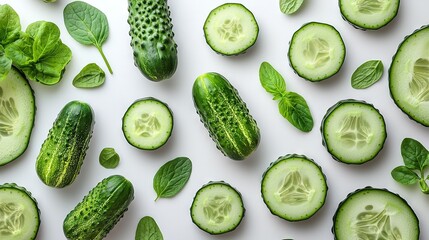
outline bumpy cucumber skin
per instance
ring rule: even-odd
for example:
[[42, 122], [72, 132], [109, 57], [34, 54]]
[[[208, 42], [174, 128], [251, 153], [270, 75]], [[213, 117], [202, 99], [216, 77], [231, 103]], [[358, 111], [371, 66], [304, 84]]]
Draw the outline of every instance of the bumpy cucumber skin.
[[[273, 215], [277, 216], [290, 222], [296, 222], [306, 220], [310, 218], [320, 210], [323, 206], [325, 204], [326, 198], [328, 191], [327, 179], [320, 165], [318, 165], [313, 159], [306, 157], [308, 156], [297, 154], [288, 154], [278, 158], [276, 161], [272, 162], [262, 175], [261, 186], [261, 196], [263, 200], [267, 207]], [[287, 159], [291, 159], [292, 158], [302, 158], [310, 161], [314, 163], [318, 168], [322, 174], [322, 175], [324, 179], [326, 190], [325, 199], [324, 197], [323, 202], [318, 210], [317, 210], [312, 214], [305, 218], [304, 218], [297, 220], [284, 218], [284, 217], [279, 215], [276, 213], [271, 209], [263, 196], [262, 190], [263, 180], [271, 168], [282, 161]]]
[[31, 129], [30, 129], [28, 137], [27, 137], [25, 145], [26, 145], [22, 152], [18, 155], [8, 159], [0, 158], [0, 166], [1, 166], [5, 165], [19, 158], [25, 152], [28, 147], [34, 125], [36, 110], [37, 110], [36, 106], [36, 102], [34, 94], [34, 91], [29, 83], [28, 79], [26, 79], [25, 75], [17, 69], [16, 68], [12, 66], [12, 67], [10, 70], [9, 74], [13, 74], [18, 76], [16, 77], [20, 77], [26, 81], [26, 85], [28, 86], [31, 91], [33, 102], [32, 100], [34, 112], [33, 118], [31, 121]]
[[[192, 221], [197, 227], [206, 232], [212, 235], [217, 235], [222, 234], [233, 231], [234, 230], [239, 226], [243, 218], [245, 217], [246, 209], [243, 202], [241, 193], [235, 188], [228, 183], [227, 183], [223, 181], [211, 181], [203, 185], [197, 192], [194, 197], [192, 204], [191, 203], [190, 213]], [[209, 231], [199, 226], [197, 222], [195, 222], [193, 217], [191, 216], [194, 214], [192, 214], [195, 200], [198, 195], [200, 191], [209, 186], [211, 186], [212, 185], [225, 185], [229, 187], [236, 192], [239, 196], [241, 200], [241, 204], [243, 211], [242, 217], [238, 223], [232, 228], [226, 230], [226, 231], [214, 233]]]
[[[396, 193], [394, 193], [385, 188], [375, 188], [371, 186], [367, 186], [367, 187], [355, 190], [354, 192], [349, 193], [345, 199], [339, 203], [336, 211], [333, 217], [333, 225], [331, 229], [331, 233], [332, 232], [334, 236], [334, 240], [338, 240], [335, 229], [335, 224], [337, 216], [338, 215], [343, 204], [353, 195], [362, 191], [372, 190], [381, 191], [385, 191], [397, 196], [398, 197], [402, 200], [405, 205], [406, 205], [414, 212], [414, 210], [411, 207], [406, 200]], [[418, 232], [418, 236], [420, 235], [419, 219], [417, 217], [414, 213], [414, 215], [417, 221]], [[420, 238], [418, 237], [418, 238], [416, 240]]]
[[384, 124], [384, 131], [386, 135], [386, 136], [383, 142], [379, 151], [371, 158], [366, 161], [365, 161], [354, 163], [343, 161], [335, 156], [333, 153], [331, 153], [329, 149], [326, 141], [324, 135], [324, 130], [325, 122], [330, 115], [336, 108], [345, 103], [358, 103], [367, 105], [371, 106], [379, 113], [385, 123], [384, 116], [380, 113], [378, 109], [374, 107], [374, 105], [361, 100], [351, 99], [346, 99], [338, 102], [334, 105], [328, 109], [323, 118], [322, 121], [321, 125], [320, 130], [322, 137], [322, 144], [327, 150], [330, 154], [333, 159], [339, 162], [351, 165], [360, 165], [365, 163], [374, 159], [382, 149], [387, 138], [387, 135], [386, 124]]
[[392, 93], [392, 83], [391, 79], [392, 73], [391, 74], [392, 68], [392, 66], [399, 51], [397, 50], [401, 49], [402, 45], [408, 40], [408, 38], [413, 36], [418, 32], [426, 29], [429, 28], [429, 25], [425, 25], [416, 30], [411, 34], [405, 37], [401, 43], [399, 45], [395, 54], [392, 58], [392, 60], [391, 64], [389, 68], [389, 92], [392, 99], [399, 109], [404, 113], [412, 120], [426, 127], [429, 127], [429, 117], [428, 120], [426, 122], [420, 121], [419, 121], [414, 117], [408, 113], [400, 106], [398, 101], [396, 100], [395, 99]]
[[128, 209], [128, 207], [134, 198], [134, 189], [132, 183], [120, 175], [112, 175], [98, 183], [66, 217], [63, 223], [63, 230], [67, 239], [78, 240], [99, 240], [103, 239], [123, 216]]
[[177, 45], [173, 38], [174, 34], [172, 29], [173, 27], [171, 21], [169, 8], [166, 0], [129, 0], [128, 11], [129, 12], [128, 23], [130, 27], [129, 35], [131, 36], [131, 45], [133, 52], [135, 64], [146, 78], [153, 81], [159, 81], [171, 78], [175, 72], [178, 64]]
[[87, 151], [92, 135], [94, 121], [92, 108], [86, 103], [78, 101], [71, 101], [62, 109], [49, 132], [47, 137], [42, 146], [36, 161], [36, 167], [37, 173], [42, 182], [51, 187], [62, 188], [72, 183], [79, 173]]
[[0, 185], [0, 191], [4, 189], [11, 189], [20, 191], [24, 193], [32, 200], [34, 208], [37, 209], [37, 214], [36, 219], [38, 223], [37, 227], [34, 231], [32, 238], [28, 239], [31, 240], [37, 239], [36, 238], [39, 230], [40, 224], [40, 208], [39, 210], [37, 201], [27, 189], [14, 183], [7, 183]]
[[212, 72], [200, 75], [194, 82], [192, 93], [195, 107], [201, 121], [208, 131], [210, 136], [216, 144], [218, 149], [226, 156], [234, 160], [243, 160], [253, 152], [258, 146], [260, 139], [260, 132], [256, 122], [250, 114], [245, 102], [241, 99], [236, 89], [222, 75]]

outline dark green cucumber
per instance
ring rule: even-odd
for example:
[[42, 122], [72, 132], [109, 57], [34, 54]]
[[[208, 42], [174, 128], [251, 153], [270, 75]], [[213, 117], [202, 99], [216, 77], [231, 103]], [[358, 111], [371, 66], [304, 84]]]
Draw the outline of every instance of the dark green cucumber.
[[60, 188], [64, 187], [72, 183], [79, 173], [86, 154], [92, 134], [94, 122], [92, 108], [86, 103], [78, 101], [71, 101], [62, 109], [49, 132], [47, 137], [42, 146], [36, 161], [36, 168], [39, 178], [48, 186]]
[[118, 175], [112, 175], [98, 183], [66, 217], [63, 223], [63, 230], [67, 239], [78, 240], [98, 240], [103, 239], [122, 217], [127, 210], [129, 205], [134, 198], [134, 189], [132, 183], [122, 176]]
[[138, 67], [144, 76], [153, 81], [159, 81], [170, 78], [175, 72], [178, 64], [177, 45], [173, 38], [174, 34], [172, 28], [169, 8], [167, 4], [167, 0], [129, 0], [128, 11], [129, 12], [128, 23], [130, 25], [131, 47], [133, 48], [135, 65]]
[[195, 81], [192, 89], [194, 104], [196, 109], [209, 134], [216, 144], [218, 149], [226, 156], [235, 160], [240, 160], [244, 159], [252, 153], [258, 146], [260, 139], [260, 133], [256, 122], [250, 114], [245, 102], [241, 99], [236, 89], [230, 84], [226, 78], [219, 74], [211, 72], [200, 75]]

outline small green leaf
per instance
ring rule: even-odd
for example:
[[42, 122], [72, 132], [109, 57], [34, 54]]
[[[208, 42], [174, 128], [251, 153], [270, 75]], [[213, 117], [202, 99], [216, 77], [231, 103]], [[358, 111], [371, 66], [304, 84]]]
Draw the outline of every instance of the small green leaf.
[[12, 64], [12, 60], [8, 58], [5, 54], [3, 46], [0, 45], [0, 81], [4, 79], [5, 79], [8, 74], [10, 69], [11, 69]]
[[423, 170], [428, 164], [428, 157], [429, 153], [428, 151], [421, 143], [414, 139], [410, 138], [404, 138], [401, 144], [401, 154], [406, 167], [407, 167], [414, 170], [419, 170], [423, 171]]
[[59, 46], [56, 45], [60, 44], [60, 31], [58, 26], [51, 22], [42, 21], [38, 21], [31, 24], [27, 27], [26, 32], [31, 39], [33, 39], [33, 61], [38, 61], [42, 58], [48, 55], [55, 49]]
[[420, 178], [417, 174], [408, 168], [404, 166], [401, 166], [394, 168], [391, 173], [392, 178], [396, 181], [400, 183], [408, 185], [415, 184]]
[[309, 108], [304, 98], [300, 95], [296, 93], [292, 92], [288, 92], [279, 102], [279, 110], [282, 116], [287, 119], [290, 123], [300, 130], [306, 132], [310, 132], [314, 125], [313, 119]]
[[192, 170], [192, 163], [190, 159], [185, 157], [178, 157], [162, 165], [155, 175], [153, 181], [153, 187], [157, 195], [156, 201], [159, 198], [168, 198], [174, 196], [181, 191], [188, 181], [190, 177]]
[[105, 73], [98, 65], [94, 63], [91, 63], [87, 65], [74, 77], [72, 84], [77, 88], [95, 88], [101, 86], [105, 81]]
[[260, 66], [259, 72], [259, 76], [261, 84], [267, 92], [268, 92], [274, 95], [274, 98], [278, 98], [278, 97], [283, 95], [286, 90], [286, 84], [284, 78], [267, 62], [263, 62]]
[[105, 148], [100, 152], [99, 159], [99, 163], [104, 167], [110, 169], [116, 168], [118, 165], [120, 161], [120, 157], [119, 156], [116, 152], [114, 148]]
[[18, 15], [15, 11], [10, 5], [6, 4], [2, 4], [1, 6], [0, 4], [0, 45], [6, 46], [8, 44], [18, 39], [20, 34], [21, 30], [20, 20]]
[[153, 218], [149, 216], [144, 216], [139, 222], [137, 226], [135, 237], [135, 240], [163, 240], [163, 236], [157, 224]]
[[280, 2], [279, 3], [281, 12], [282, 12], [285, 14], [292, 14], [296, 12], [302, 5], [304, 1], [305, 0], [280, 0]]
[[374, 84], [381, 79], [382, 76], [384, 71], [384, 67], [382, 61], [378, 60], [371, 60], [364, 63], [358, 67], [352, 75], [351, 80], [352, 87], [356, 89], [364, 89], [369, 87]]

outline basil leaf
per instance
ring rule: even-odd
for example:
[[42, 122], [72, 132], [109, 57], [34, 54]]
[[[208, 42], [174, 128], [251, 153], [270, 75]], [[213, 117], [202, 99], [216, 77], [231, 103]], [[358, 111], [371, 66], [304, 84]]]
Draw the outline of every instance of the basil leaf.
[[417, 174], [410, 169], [404, 166], [400, 166], [395, 168], [391, 171], [391, 176], [392, 176], [394, 180], [400, 183], [408, 185], [415, 184], [420, 178]]
[[149, 216], [144, 216], [139, 222], [137, 226], [135, 238], [135, 240], [163, 240], [163, 236], [157, 224], [153, 218]]
[[91, 63], [87, 65], [74, 77], [72, 84], [77, 88], [95, 88], [101, 86], [105, 81], [105, 74], [103, 70], [96, 64], [95, 63]]
[[281, 12], [285, 13], [286, 14], [292, 14], [296, 12], [302, 5], [304, 1], [305, 0], [280, 0], [280, 2], [279, 3]]
[[116, 152], [114, 148], [105, 148], [100, 152], [99, 159], [99, 163], [104, 167], [110, 169], [116, 168], [118, 165], [120, 161], [120, 157], [119, 156]]
[[284, 97], [280, 100], [279, 105], [279, 110], [282, 116], [288, 120], [291, 124], [297, 128], [302, 131], [307, 132], [311, 131], [314, 125], [313, 119], [309, 108], [304, 98], [300, 95], [296, 93], [292, 92], [287, 92]]
[[64, 22], [68, 32], [75, 40], [82, 44], [87, 45], [94, 45], [97, 49], [101, 55], [110, 73], [112, 73], [112, 70], [108, 62], [102, 49], [102, 44], [105, 42], [109, 35], [109, 26], [107, 18], [105, 14], [95, 7], [87, 3], [80, 1], [74, 1], [66, 6], [63, 12]]
[[153, 182], [153, 187], [158, 196], [155, 201], [159, 198], [167, 198], [175, 196], [179, 192], [181, 191], [189, 179], [192, 171], [192, 163], [190, 159], [185, 157], [178, 157], [168, 162], [161, 167], [157, 172], [154, 177]]
[[11, 6], [7, 4], [2, 4], [4, 5], [0, 5], [0, 44], [4, 46], [3, 47], [12, 42], [18, 39], [21, 31], [21, 26], [19, 16]]
[[267, 92], [268, 92], [274, 95], [274, 99], [278, 99], [285, 93], [286, 89], [286, 84], [284, 78], [267, 62], [263, 62], [260, 66], [259, 72], [259, 76], [261, 84]]
[[419, 170], [423, 171], [423, 168], [427, 166], [428, 164], [428, 157], [429, 153], [428, 151], [421, 143], [414, 139], [408, 138], [406, 138], [402, 141], [401, 146], [401, 154], [406, 167], [407, 167], [414, 170]]
[[384, 69], [383, 63], [379, 60], [371, 60], [364, 63], [356, 69], [354, 73], [352, 74], [351, 81], [352, 87], [356, 89], [364, 89], [369, 87], [381, 79], [382, 75], [383, 75]]
[[8, 58], [5, 54], [5, 50], [4, 50], [3, 46], [0, 45], [0, 81], [4, 79], [5, 79], [8, 74], [10, 69], [11, 69], [12, 64], [12, 60]]

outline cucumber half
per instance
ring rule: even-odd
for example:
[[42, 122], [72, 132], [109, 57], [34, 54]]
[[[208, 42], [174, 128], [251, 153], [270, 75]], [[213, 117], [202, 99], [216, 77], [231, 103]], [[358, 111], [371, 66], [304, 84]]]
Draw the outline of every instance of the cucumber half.
[[342, 38], [339, 32], [332, 26], [328, 24], [316, 22], [311, 22], [304, 25], [293, 34], [290, 44], [288, 54], [290, 65], [299, 76], [307, 80], [315, 82], [324, 80], [336, 74], [341, 68], [345, 59], [346, 49]]
[[330, 108], [325, 115], [321, 123], [322, 142], [334, 159], [347, 164], [361, 164], [373, 159], [382, 149], [387, 136], [385, 122], [383, 117], [378, 110], [374, 106], [363, 101], [349, 99], [340, 101]]
[[289, 221], [299, 221], [307, 219], [314, 215], [325, 203], [328, 187], [326, 182], [326, 178], [322, 171], [321, 167], [312, 160], [303, 155], [291, 154], [279, 158], [278, 160], [272, 163], [262, 176], [261, 188], [262, 198], [272, 214]]
[[36, 238], [40, 224], [40, 211], [38, 207], [37, 202], [31, 195], [31, 193], [24, 188], [12, 183], [7, 183], [0, 186], [0, 239], [5, 240], [32, 240]]
[[173, 129], [173, 114], [167, 104], [153, 97], [147, 97], [135, 101], [126, 111], [122, 119], [122, 130], [125, 137], [129, 144], [139, 149], [146, 150], [154, 150], [159, 148], [165, 144], [170, 137]]
[[400, 44], [396, 53], [393, 58], [389, 71], [389, 86], [391, 96], [397, 106], [412, 119], [425, 126], [429, 127], [429, 40], [429, 24], [416, 31], [412, 34], [406, 37], [402, 43]]
[[400, 0], [339, 0], [339, 6], [343, 19], [344, 19], [356, 28], [364, 30], [375, 30], [381, 28], [385, 26], [395, 18], [399, 10]]
[[234, 188], [230, 185], [222, 181], [218, 181], [214, 182], [210, 182], [199, 189], [194, 198], [190, 211], [192, 220], [196, 226], [206, 232], [214, 235], [229, 232], [237, 228], [245, 214], [245, 210], [241, 196], [241, 194]]
[[336, 240], [350, 240], [373, 239], [382, 239], [397, 240], [401, 239], [412, 240], [418, 240], [420, 232], [419, 225], [419, 221], [415, 213], [405, 200], [397, 194], [393, 193], [386, 189], [381, 189], [366, 187], [349, 194], [345, 200], [340, 203], [333, 218], [333, 226], [332, 230]]
[[255, 18], [251, 11], [241, 4], [237, 3], [226, 3], [212, 10], [209, 14], [204, 24], [203, 30], [207, 44], [216, 52], [223, 55], [237, 55], [243, 53], [252, 46], [254, 45], [257, 39], [259, 31], [259, 27]]
[[0, 82], [0, 166], [8, 163], [16, 159], [25, 152], [28, 146], [34, 123], [36, 107], [33, 91], [26, 78], [25, 78], [14, 68], [12, 68], [5, 79]]

